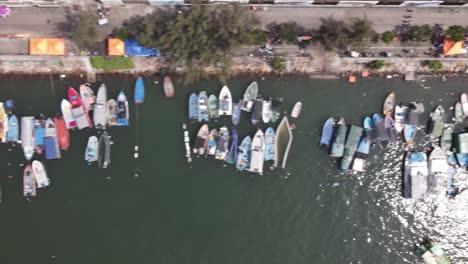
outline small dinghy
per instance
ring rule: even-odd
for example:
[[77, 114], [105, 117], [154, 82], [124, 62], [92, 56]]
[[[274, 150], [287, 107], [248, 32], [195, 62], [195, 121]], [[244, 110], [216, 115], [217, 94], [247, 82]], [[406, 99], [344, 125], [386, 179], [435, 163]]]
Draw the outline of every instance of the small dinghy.
[[448, 164], [447, 157], [444, 151], [439, 147], [435, 147], [432, 151], [429, 157], [429, 163], [430, 173], [433, 174], [446, 174], [448, 171]]
[[219, 132], [218, 137], [217, 147], [215, 155], [215, 159], [222, 160], [224, 160], [228, 153], [229, 149], [229, 141], [230, 137], [228, 129], [225, 127], [221, 127]]
[[54, 159], [60, 159], [61, 157], [57, 134], [57, 129], [55, 125], [55, 124], [51, 118], [48, 118], [45, 123], [45, 134], [44, 139], [45, 153], [45, 157], [47, 160]]
[[99, 169], [100, 168], [107, 168], [110, 166], [111, 162], [111, 146], [109, 138], [107, 131], [103, 131], [99, 139], [98, 162]]
[[119, 93], [116, 101], [117, 105], [117, 125], [120, 126], [129, 126], [129, 115], [128, 100], [123, 91], [119, 91], [121, 92]]
[[251, 157], [249, 171], [263, 175], [264, 156], [265, 148], [265, 143], [264, 134], [261, 129], [258, 129], [252, 141], [251, 148]]
[[271, 105], [272, 111], [272, 116], [270, 121], [274, 123], [278, 120], [281, 115], [281, 108], [283, 101], [283, 97], [279, 97], [277, 98], [273, 98], [272, 103], [272, 107]]
[[4, 106], [6, 111], [8, 115], [12, 115], [14, 110], [15, 110], [15, 103], [13, 99], [9, 98], [5, 101]]
[[84, 158], [88, 163], [90, 165], [98, 160], [99, 154], [99, 145], [98, 138], [95, 136], [90, 136], [88, 139], [88, 140], [85, 152]]
[[349, 169], [351, 167], [352, 161], [356, 151], [361, 138], [363, 132], [363, 128], [352, 125], [351, 124], [347, 138], [342, 159], [341, 162], [341, 170], [345, 171]]
[[333, 157], [338, 158], [343, 156], [344, 149], [344, 145], [346, 140], [347, 130], [347, 125], [344, 118], [341, 118], [337, 123], [334, 132], [334, 137], [332, 145], [332, 148], [330, 156]]
[[275, 150], [274, 167], [278, 167], [285, 168], [289, 154], [290, 149], [293, 141], [293, 136], [290, 124], [288, 119], [285, 115], [278, 126], [276, 131], [275, 142]]
[[268, 127], [265, 132], [265, 154], [264, 159], [265, 157], [265, 161], [274, 161], [275, 155], [275, 139], [276, 135], [274, 130], [272, 127]]
[[204, 122], [202, 121], [208, 122], [209, 120], [208, 98], [208, 97], [205, 91], [201, 91], [198, 96], [198, 106], [197, 104], [198, 112], [198, 121], [200, 122]]
[[19, 139], [19, 125], [17, 117], [15, 115], [11, 115], [8, 121], [8, 129], [6, 139], [7, 142], [17, 142]]
[[[142, 77], [138, 77], [135, 83], [134, 90], [134, 100], [135, 104], [142, 104], [144, 101], [145, 93], [144, 82]], [[166, 95], [166, 97], [170, 97], [168, 96]], [[172, 95], [173, 97], [173, 94]]]
[[247, 135], [242, 141], [240, 147], [239, 145], [239, 149], [238, 158], [236, 164], [236, 168], [238, 171], [242, 171], [248, 169], [249, 169], [250, 159], [251, 142], [251, 138]]
[[260, 122], [262, 115], [263, 104], [263, 100], [259, 99], [254, 100], [254, 104], [251, 113], [251, 121], [252, 125], [256, 125]]
[[83, 105], [84, 105], [87, 112], [93, 110], [93, 106], [96, 101], [96, 96], [95, 96], [93, 91], [88, 85], [84, 84], [81, 84], [79, 90], [80, 90], [80, 94], [82, 101]]
[[454, 107], [454, 114], [455, 122], [457, 123], [461, 123], [463, 121], [464, 117], [464, 115], [461, 103], [459, 102], [457, 102]]
[[189, 98], [188, 113], [189, 119], [192, 120], [198, 120], [198, 97], [196, 93], [192, 93]]
[[44, 148], [45, 129], [45, 121], [42, 119], [35, 119], [34, 122], [34, 129], [35, 135], [34, 133], [35, 141], [35, 149], [36, 153], [41, 154], [43, 153], [45, 146]]
[[302, 102], [297, 102], [294, 106], [292, 111], [291, 113], [291, 117], [296, 118], [300, 115], [302, 108]]
[[54, 123], [56, 127], [57, 131], [58, 142], [61, 149], [64, 150], [68, 150], [70, 143], [69, 131], [68, 130], [66, 127], [64, 119], [61, 117], [55, 117], [54, 119]]
[[23, 196], [29, 199], [29, 198], [37, 196], [36, 195], [36, 181], [33, 172], [32, 166], [28, 164], [29, 165], [26, 165], [24, 170], [23, 173]]
[[387, 132], [388, 136], [390, 142], [392, 142], [396, 140], [396, 134], [395, 123], [391, 115], [386, 115], [385, 118], [384, 123], [385, 121], [385, 128]]
[[364, 131], [359, 142], [357, 148], [353, 162], [352, 169], [353, 171], [362, 172], [366, 171], [367, 167], [367, 162], [366, 160], [370, 152], [371, 143], [370, 142], [369, 138], [365, 132]]
[[400, 104], [395, 107], [394, 119], [395, 123], [395, 129], [398, 133], [402, 132], [406, 123], [408, 107], [402, 104]]
[[218, 98], [218, 104], [219, 102], [218, 108], [218, 112], [220, 116], [225, 115], [232, 115], [232, 98], [231, 93], [228, 87], [225, 84], [221, 90], [220, 94]]
[[254, 82], [249, 85], [244, 94], [241, 106], [240, 108], [242, 111], [251, 112], [254, 102], [258, 95], [258, 86], [256, 82]]
[[110, 99], [107, 103], [107, 125], [110, 126], [117, 126], [118, 122], [117, 115], [117, 104], [115, 100], [114, 99]]
[[80, 96], [79, 94], [73, 87], [69, 86], [68, 89], [68, 99], [72, 107], [72, 108], [81, 106], [82, 105], [82, 101]]
[[380, 143], [387, 143], [389, 140], [389, 136], [387, 130], [386, 131], [384, 120], [380, 114], [376, 113], [372, 115], [372, 119], [375, 125], [377, 133], [377, 138]]
[[241, 102], [237, 103], [233, 103], [232, 118], [232, 123], [237, 126], [239, 124], [241, 113], [240, 106]]
[[271, 106], [272, 102], [271, 98], [268, 100], [263, 100], [262, 111], [262, 120], [265, 124], [266, 123], [270, 122], [270, 120], [272, 116], [272, 110]]
[[378, 136], [377, 132], [376, 127], [373, 121], [370, 117], [365, 117], [363, 123], [364, 130], [369, 138], [369, 139], [372, 145], [378, 141]]
[[441, 148], [446, 152], [451, 150], [452, 144], [452, 140], [453, 140], [452, 136], [454, 129], [454, 125], [452, 124], [449, 124], [445, 125], [441, 138], [440, 143]]
[[422, 199], [426, 197], [428, 188], [428, 166], [427, 157], [425, 153], [421, 152], [408, 152], [405, 159], [404, 168], [403, 197], [413, 199]]
[[438, 105], [435, 109], [430, 115], [430, 119], [427, 130], [428, 133], [435, 137], [439, 137], [442, 136], [444, 125], [445, 112], [442, 106]]
[[323, 126], [322, 131], [320, 142], [320, 148], [328, 150], [331, 144], [334, 129], [335, 125], [335, 119], [331, 117], [328, 119], [327, 119]]
[[395, 93], [393, 92], [391, 92], [386, 98], [384, 102], [383, 109], [383, 114], [386, 116], [392, 116], [394, 111], [396, 99]]
[[194, 155], [195, 154], [204, 155], [206, 150], [209, 134], [209, 129], [207, 124], [204, 124], [198, 131], [193, 150]]
[[209, 117], [211, 119], [215, 119], [219, 117], [218, 106], [218, 100], [216, 96], [216, 95], [211, 94], [208, 99]]
[[462, 108], [464, 117], [467, 117], [468, 115], [468, 97], [467, 93], [462, 93], [460, 97], [460, 101]]
[[61, 108], [62, 116], [64, 117], [67, 129], [72, 129], [77, 127], [77, 124], [73, 116], [72, 111], [72, 106], [68, 100], [64, 99], [62, 99], [61, 104]]
[[236, 129], [232, 129], [231, 134], [232, 141], [231, 144], [229, 151], [224, 160], [226, 162], [230, 164], [235, 164], [237, 160], [238, 154], [238, 137]]
[[413, 142], [416, 135], [417, 129], [416, 131], [416, 126], [412, 125], [406, 124], [404, 128], [403, 134], [405, 142], [409, 144], [410, 144]]
[[105, 84], [101, 84], [99, 88], [97, 93], [96, 102], [94, 106], [93, 117], [94, 125], [98, 128], [105, 128], [107, 124], [107, 101], [108, 103], [107, 90]]
[[8, 129], [8, 116], [4, 108], [3, 103], [0, 102], [0, 137], [2, 142], [6, 142], [7, 135]]
[[210, 132], [208, 141], [207, 146], [207, 152], [206, 150], [207, 155], [209, 155], [214, 156], [216, 152], [217, 145], [217, 141], [218, 133], [217, 129], [212, 129]]
[[171, 78], [169, 76], [165, 76], [163, 79], [163, 88], [165, 96], [166, 97], [173, 97], [175, 93], [175, 91]]
[[24, 116], [20, 118], [21, 122], [21, 132], [20, 134], [21, 142], [24, 154], [26, 160], [31, 160], [35, 150], [35, 136], [34, 121], [34, 117], [30, 116]]
[[44, 188], [50, 185], [50, 180], [47, 176], [47, 175], [46, 171], [42, 162], [35, 160], [32, 163], [32, 167], [33, 173], [37, 186], [37, 188]]

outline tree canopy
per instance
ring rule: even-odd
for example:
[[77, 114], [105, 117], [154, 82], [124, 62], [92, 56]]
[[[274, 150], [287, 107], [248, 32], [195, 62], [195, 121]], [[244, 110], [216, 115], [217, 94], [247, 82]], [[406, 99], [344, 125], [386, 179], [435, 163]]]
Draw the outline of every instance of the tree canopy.
[[71, 22], [71, 28], [70, 37], [75, 44], [81, 49], [91, 49], [96, 42], [98, 37], [96, 26], [98, 21], [98, 19], [95, 13], [91, 11], [81, 11], [75, 16], [73, 18]]
[[357, 48], [363, 47], [369, 44], [369, 43], [376, 34], [370, 21], [365, 18], [358, 18], [354, 19], [351, 25], [347, 25], [342, 21], [336, 20], [332, 18], [322, 19], [322, 23], [318, 31], [320, 43], [322, 44], [325, 50], [330, 51], [347, 47], [349, 46]]
[[411, 26], [409, 33], [410, 39], [417, 42], [427, 42], [431, 39], [432, 35], [432, 30], [430, 26], [426, 24], [421, 26], [415, 25]]
[[450, 26], [445, 32], [445, 38], [451, 41], [460, 41], [464, 40], [465, 31], [464, 27], [457, 25], [453, 25], [455, 26]]

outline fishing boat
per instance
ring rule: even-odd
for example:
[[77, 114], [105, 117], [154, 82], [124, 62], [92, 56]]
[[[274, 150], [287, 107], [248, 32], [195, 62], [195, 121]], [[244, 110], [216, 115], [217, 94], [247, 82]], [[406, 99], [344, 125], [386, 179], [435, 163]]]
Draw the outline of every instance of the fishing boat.
[[32, 167], [33, 173], [37, 186], [37, 188], [44, 188], [50, 185], [50, 180], [47, 176], [47, 175], [46, 171], [42, 162], [35, 160], [32, 163]]
[[381, 143], [385, 143], [389, 141], [389, 136], [387, 130], [386, 131], [384, 120], [380, 114], [376, 113], [372, 115], [372, 120], [374, 123], [376, 128], [377, 134], [377, 140]]
[[[136, 80], [134, 88], [134, 100], [135, 104], [142, 104], [144, 101], [145, 93], [144, 82], [142, 77], [138, 77]], [[173, 91], [171, 96], [168, 96], [166, 93], [166, 97], [170, 97], [173, 96]]]
[[238, 155], [238, 137], [236, 129], [232, 129], [231, 132], [231, 136], [232, 140], [231, 145], [229, 151], [224, 160], [228, 163], [231, 164], [236, 164], [237, 159]]
[[11, 115], [8, 121], [8, 129], [6, 137], [6, 141], [9, 142], [17, 142], [19, 139], [19, 124], [16, 115]]
[[404, 128], [403, 135], [404, 139], [406, 143], [411, 144], [414, 140], [417, 131], [415, 126], [406, 124]]
[[69, 132], [66, 127], [64, 119], [61, 117], [55, 117], [54, 119], [54, 123], [56, 127], [58, 140], [59, 145], [62, 150], [68, 150], [68, 149], [70, 145], [70, 139]]
[[[77, 128], [81, 130], [82, 129], [94, 126], [91, 120], [87, 111], [86, 110], [84, 105], [80, 105], [82, 106], [75, 107], [71, 109], [71, 111], [76, 122]], [[95, 113], [96, 111], [96, 106], [94, 111]]]
[[395, 123], [391, 115], [386, 115], [384, 119], [385, 127], [386, 130], [388, 135], [389, 141], [392, 142], [396, 140], [396, 134]]
[[103, 131], [99, 139], [98, 162], [99, 169], [100, 168], [107, 168], [110, 166], [111, 162], [111, 146], [109, 138], [107, 131]]
[[463, 109], [462, 108], [462, 104], [459, 102], [458, 101], [455, 105], [454, 110], [454, 115], [456, 124], [457, 123], [461, 123], [463, 121], [464, 117]]
[[278, 120], [281, 115], [281, 108], [283, 101], [283, 97], [272, 98], [272, 107], [271, 105], [272, 110], [272, 114], [271, 119], [270, 121], [274, 123]]
[[45, 147], [45, 158], [49, 160], [50, 159], [60, 159], [61, 157], [57, 134], [57, 129], [55, 125], [55, 124], [51, 118], [48, 118], [45, 123], [44, 145]]
[[23, 196], [29, 199], [30, 198], [36, 196], [36, 181], [33, 172], [32, 166], [28, 164], [28, 165], [25, 166], [23, 173]]
[[129, 126], [129, 110], [127, 97], [126, 97], [124, 92], [122, 91], [121, 90], [117, 97], [116, 104], [117, 102], [117, 125], [120, 126]]
[[217, 148], [215, 154], [215, 159], [222, 160], [224, 160], [229, 150], [229, 140], [230, 138], [228, 129], [225, 127], [221, 127], [219, 133], [218, 132], [218, 137]]
[[404, 175], [403, 194], [404, 198], [421, 199], [425, 198], [427, 194], [428, 186], [428, 166], [427, 157], [425, 153], [421, 152], [408, 152], [406, 156], [404, 167]]
[[192, 93], [189, 98], [189, 107], [188, 105], [189, 113], [188, 111], [189, 119], [192, 120], [198, 120], [198, 97], [196, 93]]
[[110, 99], [107, 103], [107, 125], [110, 126], [117, 126], [118, 122], [117, 113], [117, 104], [115, 100], [114, 99]]
[[34, 155], [35, 145], [35, 136], [34, 121], [34, 117], [30, 116], [24, 116], [20, 118], [21, 122], [21, 132], [20, 134], [21, 142], [23, 150], [26, 160], [31, 160], [32, 156]]
[[216, 95], [211, 94], [208, 99], [209, 117], [211, 119], [215, 119], [219, 117], [218, 106], [218, 100], [216, 96]]
[[396, 106], [395, 107], [394, 119], [395, 123], [395, 129], [398, 133], [402, 132], [406, 123], [408, 107], [402, 104], [400, 104]]
[[34, 128], [35, 148], [35, 152], [39, 154], [42, 154], [44, 150], [45, 146], [44, 147], [45, 127], [45, 121], [42, 119], [37, 119], [37, 117], [34, 121]]
[[88, 138], [87, 147], [86, 145], [85, 156], [84, 154], [85, 159], [88, 163], [90, 165], [98, 160], [99, 154], [99, 147], [98, 138], [95, 136], [91, 136]]
[[458, 133], [457, 136], [457, 153], [468, 153], [468, 133]]
[[454, 125], [452, 124], [449, 124], [445, 125], [441, 138], [440, 143], [441, 148], [445, 151], [450, 151], [452, 146], [452, 134], [454, 130]]
[[8, 116], [4, 108], [3, 103], [0, 102], [0, 137], [2, 142], [6, 142], [7, 135], [8, 129]]
[[460, 101], [462, 108], [464, 117], [468, 116], [468, 97], [467, 93], [462, 93], [460, 97]]
[[377, 132], [376, 127], [373, 121], [370, 117], [365, 117], [363, 123], [364, 130], [366, 133], [372, 145], [378, 141], [378, 136]]
[[96, 101], [96, 97], [92, 89], [86, 84], [82, 84], [79, 89], [82, 102], [85, 107], [86, 111], [88, 112], [92, 110], [93, 110], [93, 106]]
[[369, 138], [364, 131], [363, 133], [358, 144], [354, 159], [353, 160], [352, 169], [353, 171], [362, 172], [366, 171], [367, 167], [367, 162], [366, 160], [370, 152], [370, 150], [371, 144]]
[[221, 90], [218, 99], [218, 112], [220, 116], [223, 115], [232, 115], [232, 97], [229, 89], [225, 84]]
[[208, 122], [209, 120], [208, 98], [208, 97], [205, 91], [201, 91], [198, 96], [198, 120], [200, 122], [204, 121]]
[[238, 171], [242, 171], [248, 169], [250, 164], [250, 156], [251, 144], [251, 140], [250, 136], [246, 136], [242, 141], [240, 147], [239, 145], [239, 149], [238, 158], [236, 164], [236, 168]]
[[212, 129], [209, 134], [209, 136], [207, 146], [207, 152], [206, 150], [207, 155], [209, 155], [214, 156], [216, 152], [217, 144], [218, 133], [217, 129]]
[[392, 116], [394, 111], [396, 101], [396, 97], [394, 92], [391, 92], [386, 98], [384, 102], [383, 109], [383, 114], [386, 116]]
[[428, 238], [427, 238], [422, 241], [422, 243], [415, 244], [415, 253], [427, 264], [449, 264], [451, 263], [449, 259], [442, 248], [433, 240]]
[[441, 137], [443, 132], [444, 126], [444, 122], [445, 112], [443, 107], [439, 105], [435, 109], [430, 115], [430, 120], [427, 131], [429, 133], [433, 136], [436, 137]]
[[344, 118], [340, 118], [336, 125], [334, 132], [332, 147], [331, 153], [330, 156], [333, 157], [338, 158], [343, 156], [345, 142], [348, 128]]
[[264, 134], [265, 140], [265, 157], [264, 155], [265, 161], [273, 161], [275, 157], [275, 132], [273, 128], [272, 127], [268, 127], [265, 132], [265, 136]]
[[447, 189], [447, 185], [449, 166], [446, 154], [440, 147], [435, 147], [432, 151], [429, 157], [429, 172], [431, 176], [428, 179], [428, 187], [430, 193], [436, 195], [445, 194]]
[[262, 111], [262, 119], [264, 123], [269, 123], [272, 116], [272, 107], [271, 109], [272, 102], [271, 98], [268, 100], [263, 100]]
[[296, 118], [300, 115], [302, 108], [302, 102], [297, 102], [294, 106], [292, 111], [291, 113], [291, 117]]
[[352, 125], [351, 124], [347, 138], [342, 159], [341, 162], [341, 170], [347, 170], [350, 168], [353, 158], [358, 146], [363, 130], [363, 128]]
[[252, 82], [248, 87], [245, 92], [242, 100], [242, 104], [240, 108], [242, 111], [251, 112], [254, 102], [258, 95], [258, 87], [257, 82]]
[[107, 95], [107, 89], [104, 83], [99, 88], [97, 93], [96, 102], [94, 106], [93, 117], [94, 125], [98, 128], [105, 128], [107, 124], [107, 104], [108, 100]]
[[293, 139], [293, 134], [287, 117], [285, 115], [278, 126], [276, 131], [275, 140], [275, 151], [274, 166], [276, 167], [280, 166], [285, 169], [287, 160], [292, 143]]
[[334, 129], [335, 125], [335, 119], [331, 117], [330, 118], [326, 120], [323, 126], [322, 131], [320, 142], [320, 146], [322, 149], [326, 149], [328, 150], [331, 144]]
[[233, 103], [232, 120], [233, 125], [237, 125], [236, 126], [239, 124], [241, 113], [240, 106], [241, 102], [237, 103]]
[[265, 149], [265, 145], [264, 134], [261, 129], [258, 129], [252, 141], [251, 148], [251, 156], [249, 170], [251, 172], [257, 173], [261, 175], [263, 174], [264, 156]]
[[166, 97], [173, 97], [175, 93], [175, 91], [171, 78], [169, 76], [165, 76], [163, 79], [163, 86], [164, 92]]
[[257, 125], [260, 121], [262, 117], [263, 102], [264, 101], [260, 99], [256, 99], [255, 101], [254, 99], [254, 104], [252, 109], [251, 112], [251, 121], [252, 125]]
[[204, 155], [207, 145], [209, 134], [209, 130], [208, 125], [204, 124], [199, 130], [197, 134], [193, 151], [194, 154]]
[[64, 117], [66, 124], [67, 129], [72, 129], [77, 127], [77, 124], [73, 116], [72, 111], [72, 106], [68, 100], [64, 99], [62, 99], [61, 104], [61, 108], [62, 116]]
[[72, 107], [72, 108], [81, 106], [82, 105], [82, 101], [80, 95], [73, 87], [69, 86], [68, 89], [68, 100], [70, 103]]

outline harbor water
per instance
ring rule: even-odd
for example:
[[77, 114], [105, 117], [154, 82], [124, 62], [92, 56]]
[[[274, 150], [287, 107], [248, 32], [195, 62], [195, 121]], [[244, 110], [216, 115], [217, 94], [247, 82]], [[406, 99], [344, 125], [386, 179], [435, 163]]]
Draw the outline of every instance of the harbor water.
[[[445, 249], [453, 263], [468, 263], [468, 192], [463, 192], [452, 201], [443, 198], [413, 201], [401, 199], [403, 143], [390, 144], [386, 149], [372, 148], [367, 173], [356, 174], [338, 172], [338, 163], [318, 147], [321, 125], [329, 117], [344, 117], [348, 124], [361, 125], [364, 117], [382, 111], [383, 101], [389, 92], [396, 91], [397, 102], [423, 102], [426, 109], [425, 117], [439, 103], [449, 112], [461, 92], [467, 90], [466, 79], [432, 80], [406, 83], [398, 79], [367, 79], [351, 85], [342, 80], [271, 79], [258, 80], [260, 95], [264, 97], [284, 97], [283, 110], [289, 112], [298, 100], [304, 103], [299, 119], [289, 119], [296, 127], [286, 169], [270, 169], [270, 163], [265, 163], [264, 176], [235, 171], [235, 167], [213, 159], [192, 156], [193, 162], [187, 164], [181, 124], [187, 123], [192, 145], [201, 123], [191, 123], [187, 120], [188, 96], [193, 92], [205, 91], [218, 94], [222, 85], [215, 81], [206, 81], [185, 87], [176, 82], [175, 98], [164, 98], [161, 83], [145, 78], [146, 94], [145, 102], [138, 106], [137, 121], [133, 99], [134, 79], [102, 79], [92, 86], [95, 92], [101, 81], [106, 83], [109, 98], [115, 98], [120, 90], [124, 90], [130, 101], [130, 127], [114, 127], [107, 129], [112, 141], [112, 162], [110, 168], [101, 170], [84, 162], [85, 145], [89, 136], [99, 134], [95, 129], [71, 132], [70, 149], [62, 154], [62, 159], [50, 161], [36, 155], [35, 159], [43, 160], [51, 182], [49, 187], [38, 190], [38, 196], [28, 203], [22, 196], [22, 171], [26, 162], [20, 147], [0, 143], [0, 182], [3, 193], [0, 208], [0, 262], [13, 264], [34, 263], [113, 263], [224, 264], [253, 263], [276, 264], [422, 263], [412, 251], [412, 244], [426, 236], [433, 238]], [[80, 80], [64, 79], [48, 80], [0, 80], [0, 101], [10, 97], [15, 99], [17, 116], [32, 115], [55, 116], [60, 110], [60, 99], [65, 98], [68, 85], [78, 88]], [[250, 116], [243, 111], [238, 129], [239, 141], [247, 135], [253, 136], [257, 128], [249, 124]], [[237, 79], [228, 83], [235, 101], [240, 99], [251, 79]], [[414, 149], [422, 151], [431, 144], [421, 129], [417, 136], [419, 144]], [[208, 123], [211, 130], [225, 125], [232, 129], [231, 120], [227, 118]], [[139, 159], [134, 159], [134, 145], [139, 144]]]

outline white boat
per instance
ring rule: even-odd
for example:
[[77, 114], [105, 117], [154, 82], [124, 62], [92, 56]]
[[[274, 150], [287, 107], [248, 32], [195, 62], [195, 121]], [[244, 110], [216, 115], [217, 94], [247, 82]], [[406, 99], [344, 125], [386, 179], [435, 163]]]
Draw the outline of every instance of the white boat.
[[[280, 164], [282, 168], [285, 168], [291, 145], [293, 140], [293, 136], [288, 119], [285, 115], [278, 126], [276, 131], [275, 142], [275, 152], [274, 167], [278, 167]], [[345, 132], [346, 134], [346, 129]]]
[[428, 168], [427, 155], [422, 152], [410, 152], [407, 153], [404, 165], [404, 173], [403, 194], [404, 198], [411, 198], [416, 200], [425, 198], [427, 194], [428, 184]]
[[468, 97], [467, 93], [462, 93], [460, 97], [460, 100], [463, 112], [463, 114], [466, 118], [468, 115]]
[[76, 128], [77, 126], [76, 120], [74, 118], [72, 112], [72, 106], [68, 100], [64, 99], [62, 99], [61, 104], [61, 111], [64, 118], [67, 129], [69, 129]]
[[90, 164], [97, 161], [99, 156], [99, 147], [98, 138], [95, 136], [90, 136], [88, 140], [87, 146], [85, 152], [85, 160]]
[[96, 101], [96, 96], [95, 96], [93, 91], [92, 90], [88, 85], [82, 84], [79, 89], [81, 98], [87, 112], [91, 111], [93, 108], [93, 106]]
[[107, 124], [107, 90], [105, 85], [103, 84], [102, 83], [98, 90], [95, 106], [94, 104], [93, 118], [94, 124], [97, 128], [102, 128], [106, 126]]
[[302, 103], [301, 102], [297, 102], [294, 106], [292, 111], [291, 113], [291, 117], [296, 118], [300, 115], [302, 107]]
[[263, 174], [264, 156], [265, 146], [264, 133], [259, 129], [256, 133], [252, 141], [251, 148], [251, 158], [250, 162], [249, 171], [260, 174], [261, 175]]
[[395, 129], [398, 133], [402, 132], [404, 128], [406, 123], [408, 107], [402, 104], [400, 104], [395, 106], [394, 118], [395, 124], [394, 123]]
[[50, 180], [47, 176], [43, 163], [39, 162], [41, 161], [34, 160], [32, 163], [33, 174], [35, 178], [37, 186], [37, 188], [43, 188], [49, 186], [50, 182]]
[[447, 173], [448, 169], [449, 169], [448, 164], [447, 157], [445, 153], [440, 147], [436, 147], [431, 153], [429, 157], [429, 163], [430, 173], [435, 174]]
[[108, 126], [117, 126], [118, 122], [117, 115], [117, 104], [115, 100], [114, 99], [110, 99], [107, 104], [107, 122]]
[[220, 116], [223, 115], [232, 115], [232, 97], [229, 89], [227, 86], [223, 86], [223, 87], [218, 98], [218, 112]]
[[272, 106], [272, 101], [270, 98], [269, 100], [265, 100], [263, 101], [262, 110], [262, 119], [264, 123], [268, 123], [271, 119], [272, 115], [272, 111], [271, 104]]
[[23, 116], [25, 117], [21, 117], [21, 140], [22, 146], [26, 160], [31, 160], [34, 154], [35, 148], [35, 139], [34, 134], [35, 136], [34, 127], [34, 117], [30, 116]]
[[8, 129], [8, 116], [5, 110], [3, 103], [0, 102], [0, 137], [2, 142], [6, 142], [7, 135]]
[[240, 109], [243, 111], [250, 112], [252, 109], [254, 102], [254, 101], [257, 97], [258, 93], [258, 86], [256, 82], [254, 82], [249, 85], [244, 94]]

